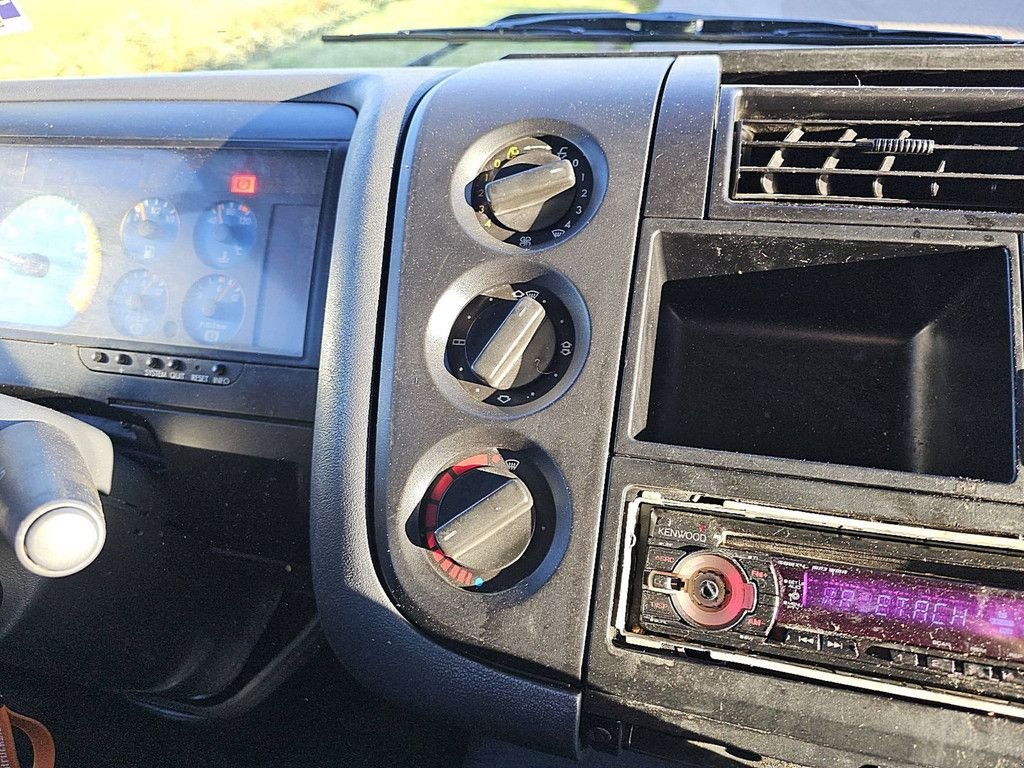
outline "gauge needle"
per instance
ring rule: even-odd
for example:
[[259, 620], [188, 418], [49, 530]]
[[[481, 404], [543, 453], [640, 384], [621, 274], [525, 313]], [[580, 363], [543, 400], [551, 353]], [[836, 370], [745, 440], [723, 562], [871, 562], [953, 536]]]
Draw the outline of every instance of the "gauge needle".
[[217, 304], [221, 303], [233, 286], [233, 281], [228, 280], [218, 294], [215, 300]]
[[233, 288], [234, 281], [228, 280], [213, 299], [204, 303], [202, 311], [203, 315], [211, 318], [215, 316], [218, 308], [229, 291]]
[[18, 254], [0, 250], [0, 263], [6, 263], [17, 272], [28, 277], [45, 277], [50, 269], [50, 259], [44, 255], [36, 253]]

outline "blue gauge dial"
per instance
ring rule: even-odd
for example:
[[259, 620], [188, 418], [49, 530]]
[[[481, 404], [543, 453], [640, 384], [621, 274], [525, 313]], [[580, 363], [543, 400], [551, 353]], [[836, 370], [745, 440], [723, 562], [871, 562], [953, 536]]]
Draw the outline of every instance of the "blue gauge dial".
[[206, 344], [220, 344], [230, 340], [239, 332], [245, 316], [245, 298], [243, 290], [236, 280], [226, 275], [212, 274], [198, 280], [189, 290], [186, 296], [183, 308], [183, 323], [188, 333], [195, 341]]
[[161, 198], [148, 198], [135, 204], [125, 216], [121, 230], [122, 246], [125, 254], [134, 259], [144, 262], [156, 261], [166, 255], [178, 237], [180, 226], [179, 213], [172, 203]]
[[91, 305], [100, 277], [102, 256], [97, 229], [91, 218], [78, 206], [59, 196], [45, 195], [29, 199], [10, 212], [0, 223], [0, 323], [62, 329]]
[[111, 322], [120, 333], [133, 337], [147, 336], [153, 334], [163, 321], [168, 305], [166, 284], [162, 279], [149, 270], [139, 269], [128, 273], [118, 282], [109, 301], [109, 307]]
[[256, 243], [258, 226], [256, 215], [248, 205], [234, 201], [225, 201], [217, 204], [203, 213], [196, 228], [195, 235], [195, 248], [200, 259], [210, 267], [219, 269], [240, 263], [249, 257]]

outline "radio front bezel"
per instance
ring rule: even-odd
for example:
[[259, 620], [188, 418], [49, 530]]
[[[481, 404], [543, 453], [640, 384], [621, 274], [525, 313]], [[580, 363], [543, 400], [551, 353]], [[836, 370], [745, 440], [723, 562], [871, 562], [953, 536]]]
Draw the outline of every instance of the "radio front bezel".
[[[1000, 689], [1016, 695], [1001, 700], [990, 693], [999, 686], [988, 684], [986, 693], [955, 690], [956, 676], [946, 680], [928, 674], [907, 672], [868, 660], [863, 656], [864, 643], [858, 638], [858, 656], [852, 659], [793, 650], [767, 639], [769, 627], [761, 634], [753, 631], [703, 630], [680, 621], [678, 627], [653, 625], [640, 613], [641, 578], [645, 566], [634, 556], [648, 547], [643, 518], [650, 510], [686, 512], [702, 519], [715, 518], [734, 523], [734, 536], [767, 523], [778, 529], [787, 529], [799, 539], [811, 537], [809, 532], [860, 537], [876, 546], [885, 541], [897, 553], [900, 545], [920, 556], [921, 547], [942, 546], [947, 561], [957, 549], [970, 559], [986, 556], [1005, 567], [1008, 561], [1024, 552], [1024, 540], [1014, 537], [973, 534], [849, 518], [731, 498], [705, 497], [698, 493], [633, 488], [626, 506], [622, 525], [621, 554], [613, 613], [614, 643], [631, 651], [688, 656], [713, 663], [812, 680], [820, 684], [837, 685], [940, 705], [1024, 719], [1024, 698], [1018, 685]], [[871, 645], [905, 645], [870, 638]], [[745, 552], [768, 559], [767, 549]], [[711, 542], [699, 551], [718, 551]], [[991, 660], [970, 658], [970, 662], [987, 663]]]

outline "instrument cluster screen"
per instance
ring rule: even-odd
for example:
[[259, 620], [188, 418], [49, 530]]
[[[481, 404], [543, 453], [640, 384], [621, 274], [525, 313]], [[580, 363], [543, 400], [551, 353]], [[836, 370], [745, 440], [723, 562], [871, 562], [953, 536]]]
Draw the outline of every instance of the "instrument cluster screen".
[[0, 144], [0, 337], [75, 338], [303, 357], [316, 244], [329, 157], [327, 149], [214, 147], [173, 148], [133, 146], [99, 147]]

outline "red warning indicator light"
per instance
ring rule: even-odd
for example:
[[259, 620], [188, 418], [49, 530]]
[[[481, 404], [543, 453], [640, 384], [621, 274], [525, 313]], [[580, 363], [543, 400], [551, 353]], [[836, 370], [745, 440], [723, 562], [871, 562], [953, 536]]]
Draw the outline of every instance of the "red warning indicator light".
[[257, 194], [259, 187], [259, 182], [258, 178], [255, 174], [247, 173], [234, 173], [230, 178], [229, 190], [231, 194], [250, 196]]

